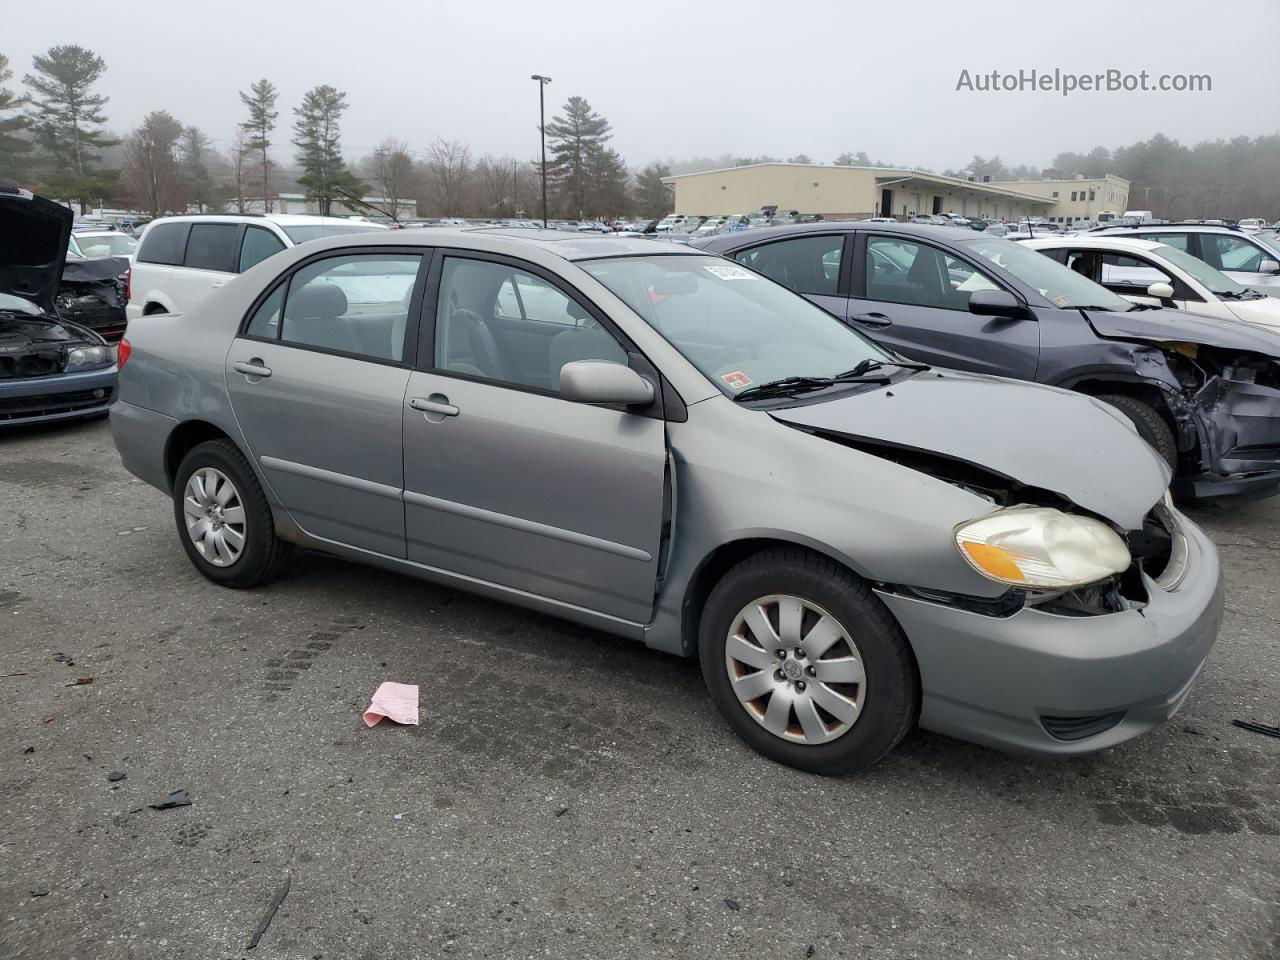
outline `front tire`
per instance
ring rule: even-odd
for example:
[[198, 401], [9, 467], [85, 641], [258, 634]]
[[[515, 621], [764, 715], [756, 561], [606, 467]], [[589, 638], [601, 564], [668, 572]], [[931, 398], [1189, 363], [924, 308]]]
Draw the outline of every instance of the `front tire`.
[[228, 440], [212, 440], [196, 445], [183, 457], [175, 476], [173, 502], [179, 537], [192, 563], [206, 578], [227, 587], [248, 588], [273, 579], [284, 570], [292, 553], [293, 545], [276, 537], [269, 503], [249, 464], [241, 452]]
[[715, 704], [734, 731], [754, 749], [773, 760], [812, 773], [827, 775], [846, 773], [869, 767], [897, 745], [914, 724], [919, 711], [920, 687], [913, 657], [903, 631], [862, 580], [831, 560], [803, 550], [777, 549], [754, 555], [731, 569], [710, 593], [701, 620], [699, 646], [703, 676]]
[[1159, 412], [1147, 403], [1126, 395], [1101, 395], [1095, 398], [1121, 411], [1134, 426], [1140, 437], [1150, 445], [1172, 469], [1176, 470], [1178, 459], [1176, 440], [1172, 429]]

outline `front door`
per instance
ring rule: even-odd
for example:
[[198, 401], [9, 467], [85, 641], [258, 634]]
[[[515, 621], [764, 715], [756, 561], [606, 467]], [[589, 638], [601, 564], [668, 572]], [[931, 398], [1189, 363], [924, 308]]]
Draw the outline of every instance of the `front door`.
[[406, 534], [409, 560], [636, 623], [648, 622], [652, 609], [664, 520], [667, 458], [664, 421], [618, 408], [592, 406], [563, 400], [558, 394], [560, 368], [568, 361], [594, 359], [628, 363], [628, 351], [598, 312], [538, 268], [507, 259], [463, 254], [442, 257], [429, 286], [439, 293], [423, 315], [436, 317], [419, 347], [419, 370], [411, 375], [403, 406]]
[[405, 344], [414, 342], [421, 256], [413, 253], [340, 253], [305, 263], [261, 302], [241, 335], [234, 340], [226, 358], [226, 378], [235, 415], [254, 457], [274, 492], [299, 525], [312, 536], [396, 557], [405, 557], [403, 492], [402, 413], [410, 370]]
[[1039, 357], [1039, 330], [1037, 322], [976, 315], [968, 311], [969, 294], [982, 290], [997, 290], [1002, 288], [970, 262], [940, 248], [898, 236], [867, 234], [858, 257], [862, 268], [855, 271], [855, 294], [848, 302], [847, 322], [887, 347], [913, 359], [938, 366], [1034, 381]]

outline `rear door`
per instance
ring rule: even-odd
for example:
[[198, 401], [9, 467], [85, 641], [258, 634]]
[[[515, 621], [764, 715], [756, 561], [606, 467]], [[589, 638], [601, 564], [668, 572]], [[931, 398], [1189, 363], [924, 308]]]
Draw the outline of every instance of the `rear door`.
[[[410, 560], [635, 623], [647, 623], [652, 611], [667, 495], [665, 423], [658, 414], [582, 404], [562, 399], [557, 392], [561, 365], [575, 360], [599, 359], [643, 367], [643, 358], [613, 329], [604, 314], [552, 274], [518, 260], [460, 251], [442, 252], [432, 270], [424, 333], [404, 404], [405, 519]], [[534, 371], [528, 341], [546, 335], [526, 328], [533, 322], [558, 323], [558, 329], [545, 343], [545, 366]], [[525, 299], [523, 324], [507, 323], [516, 291]]]
[[251, 452], [273, 490], [301, 527], [312, 536], [394, 557], [405, 557], [403, 491], [402, 412], [411, 363], [425, 272], [421, 267], [425, 255], [410, 248], [364, 248], [353, 251], [329, 251], [299, 265], [260, 299], [226, 356], [226, 378], [234, 412]]
[[980, 316], [969, 312], [968, 302], [971, 292], [1005, 289], [976, 264], [951, 252], [907, 236], [858, 233], [846, 319], [853, 326], [894, 351], [925, 363], [946, 367], [1034, 381], [1039, 359], [1039, 326], [1035, 320]]

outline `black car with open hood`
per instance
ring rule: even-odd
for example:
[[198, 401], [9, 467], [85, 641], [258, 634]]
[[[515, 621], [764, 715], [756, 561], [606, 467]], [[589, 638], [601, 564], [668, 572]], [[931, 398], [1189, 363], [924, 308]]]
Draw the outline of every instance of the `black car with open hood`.
[[116, 369], [112, 347], [97, 333], [60, 315], [58, 304], [73, 217], [69, 209], [16, 187], [0, 185], [0, 427], [32, 422], [93, 416], [105, 413], [116, 392]]

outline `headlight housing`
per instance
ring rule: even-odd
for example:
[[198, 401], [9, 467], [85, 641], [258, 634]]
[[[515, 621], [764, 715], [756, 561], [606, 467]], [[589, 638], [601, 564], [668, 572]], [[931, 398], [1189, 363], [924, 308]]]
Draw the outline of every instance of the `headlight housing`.
[[957, 547], [970, 565], [982, 576], [1006, 584], [1038, 590], [1066, 590], [1096, 582], [1126, 570], [1132, 562], [1128, 547], [1115, 531], [1100, 521], [1044, 507], [1011, 507], [960, 525], [954, 533]]
[[74, 348], [68, 352], [65, 364], [65, 369], [69, 370], [77, 368], [99, 365], [110, 362], [111, 357], [110, 350], [107, 346], [94, 345]]

